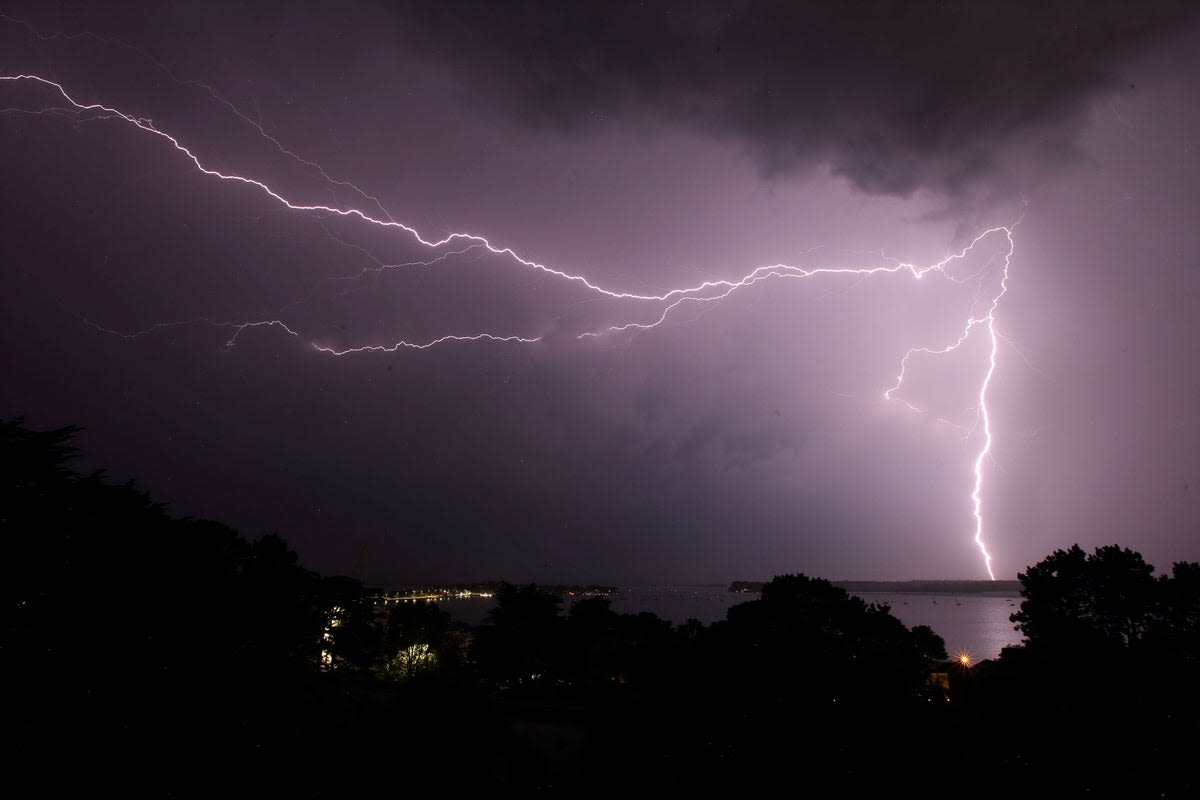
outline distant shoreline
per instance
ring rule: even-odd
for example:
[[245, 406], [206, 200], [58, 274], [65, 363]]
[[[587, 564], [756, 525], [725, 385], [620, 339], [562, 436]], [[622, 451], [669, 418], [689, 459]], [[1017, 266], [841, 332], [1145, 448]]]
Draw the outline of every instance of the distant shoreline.
[[[835, 586], [853, 594], [963, 595], [1015, 597], [1020, 595], [1021, 583], [1014, 580], [924, 580], [890, 581], [851, 580], [830, 582]], [[405, 599], [443, 600], [453, 598], [480, 597], [493, 597], [501, 581], [484, 581], [462, 584], [413, 586], [375, 590], [381, 598], [390, 600]], [[617, 586], [593, 584], [535, 584], [541, 590], [558, 596], [577, 597], [598, 595], [612, 597], [622, 590]], [[727, 592], [741, 594], [759, 594], [769, 581], [749, 581], [737, 580], [727, 585]], [[725, 584], [680, 584], [697, 588], [719, 589]]]
[[[1019, 581], [964, 580], [867, 581], [831, 581], [833, 585], [855, 594], [862, 593], [919, 594], [1019, 596], [1021, 585]], [[734, 581], [729, 586], [729, 591], [736, 593], [759, 593], [768, 581]]]

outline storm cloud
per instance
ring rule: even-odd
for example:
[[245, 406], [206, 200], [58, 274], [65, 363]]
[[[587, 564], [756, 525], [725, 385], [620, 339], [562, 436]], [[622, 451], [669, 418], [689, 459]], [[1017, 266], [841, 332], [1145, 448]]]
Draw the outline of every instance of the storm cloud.
[[1076, 159], [1088, 101], [1096, 91], [1130, 83], [1122, 72], [1127, 58], [1196, 19], [1195, 4], [1177, 2], [987, 2], [953, 3], [871, 1], [848, 3], [745, 2], [647, 3], [638, 2], [404, 3], [400, 28], [403, 45], [452, 66], [469, 100], [526, 125], [574, 131], [637, 121], [678, 125], [742, 144], [766, 177], [826, 166], [861, 191], [903, 197], [925, 189], [958, 197], [980, 193], [993, 196], [1026, 188], [1048, 166]]

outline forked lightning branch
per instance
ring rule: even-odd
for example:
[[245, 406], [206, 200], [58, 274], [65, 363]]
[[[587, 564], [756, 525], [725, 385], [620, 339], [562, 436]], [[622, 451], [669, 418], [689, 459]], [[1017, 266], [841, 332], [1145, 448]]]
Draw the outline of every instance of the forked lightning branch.
[[[978, 297], [967, 309], [957, 335], [949, 341], [908, 347], [899, 357], [898, 373], [882, 394], [886, 400], [901, 402], [916, 413], [921, 410], [901, 397], [906, 378], [923, 357], [934, 357], [954, 352], [975, 336], [985, 341], [975, 408], [980, 443], [973, 460], [971, 503], [974, 520], [973, 540], [993, 581], [992, 558], [985, 545], [983, 505], [984, 468], [993, 444], [992, 418], [986, 400], [996, 372], [999, 335], [996, 329], [996, 313], [1008, 287], [1016, 224], [992, 227], [978, 234], [969, 244], [934, 263], [921, 265], [891, 260], [873, 267], [831, 266], [808, 268], [782, 263], [757, 266], [734, 278], [705, 281], [651, 295], [604, 286], [583, 275], [570, 273], [525, 257], [509, 246], [495, 244], [484, 236], [468, 232], [453, 232], [441, 238], [425, 237], [416, 228], [394, 219], [374, 197], [347, 182], [335, 180], [316, 164], [298, 157], [224, 100], [220, 101], [281, 153], [313, 169], [328, 183], [353, 188], [376, 208], [307, 203], [289, 198], [260, 178], [213, 169], [184, 140], [184, 136], [159, 129], [153, 122], [102, 103], [79, 99], [59, 82], [34, 74], [0, 75], [0, 83], [33, 85], [45, 99], [27, 108], [7, 108], [8, 112], [111, 122], [139, 129], [152, 144], [172, 149], [202, 176], [239, 185], [271, 202], [297, 213], [341, 217], [361, 225], [389, 230], [434, 253], [423, 265], [435, 266], [446, 256], [477, 248], [508, 259], [517, 268], [534, 271], [575, 285], [596, 296], [624, 302], [626, 316], [601, 327], [572, 331], [577, 339], [603, 337], [634, 330], [646, 330], [669, 324], [673, 313], [684, 308], [714, 303], [761, 283], [789, 279], [830, 280], [904, 274], [918, 281], [933, 276], [962, 283], [950, 270], [986, 241], [997, 237], [1005, 240], [1000, 279], [993, 294]], [[307, 342], [316, 352], [335, 357], [431, 348], [465, 343], [519, 345], [538, 343], [542, 336], [520, 331], [447, 331], [426, 340], [378, 342], [339, 348], [308, 340], [297, 325], [278, 318], [229, 321], [204, 317], [180, 321], [164, 321], [141, 331], [123, 332], [89, 323], [103, 332], [131, 338], [150, 335], [168, 326], [203, 324], [230, 329], [226, 347], [233, 347], [243, 333], [256, 329], [272, 330]], [[983, 278], [977, 275], [982, 293]]]

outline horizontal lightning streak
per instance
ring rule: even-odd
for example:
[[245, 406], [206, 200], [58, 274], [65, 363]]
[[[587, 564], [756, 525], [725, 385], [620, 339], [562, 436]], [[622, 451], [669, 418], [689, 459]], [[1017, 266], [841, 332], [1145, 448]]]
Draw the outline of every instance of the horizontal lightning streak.
[[507, 256], [523, 266], [549, 274], [564, 280], [580, 283], [593, 292], [615, 299], [660, 302], [717, 288], [737, 289], [756, 281], [762, 274], [776, 271], [794, 273], [797, 278], [823, 274], [868, 275], [908, 271], [917, 279], [932, 271], [943, 271], [947, 263], [963, 257], [981, 239], [1004, 228], [993, 228], [981, 234], [963, 250], [927, 267], [906, 263], [867, 268], [827, 268], [804, 269], [784, 264], [760, 266], [740, 280], [711, 280], [689, 287], [673, 289], [661, 294], [641, 294], [608, 289], [594, 283], [582, 275], [572, 274], [523, 257], [509, 247], [497, 246], [482, 235], [456, 231], [438, 240], [426, 239], [415, 228], [391, 219], [382, 219], [356, 208], [292, 202], [260, 180], [236, 174], [225, 173], [205, 166], [198, 156], [175, 137], [155, 127], [149, 119], [139, 118], [99, 103], [82, 103], [75, 100], [60, 83], [32, 74], [0, 75], [0, 81], [33, 81], [52, 88], [78, 111], [97, 112], [122, 120], [148, 133], [161, 138], [186, 157], [202, 173], [218, 179], [254, 187], [288, 209], [301, 212], [317, 212], [358, 219], [372, 225], [400, 230], [408, 234], [418, 243], [432, 249], [437, 249], [456, 241], [473, 242], [494, 254]]
[[[349, 278], [396, 268], [434, 265], [446, 259], [478, 248], [505, 257], [522, 266], [582, 286], [593, 293], [610, 299], [664, 304], [650, 321], [631, 321], [577, 334], [578, 340], [626, 331], [651, 329], [662, 325], [671, 313], [685, 303], [709, 304], [723, 300], [737, 291], [772, 278], [811, 278], [819, 276], [851, 276], [863, 280], [876, 275], [907, 273], [918, 280], [933, 272], [960, 284], [980, 277], [988, 265], [967, 276], [948, 275], [947, 267], [971, 253], [980, 242], [999, 233], [1007, 239], [999, 291], [991, 297], [986, 314], [979, 316], [972, 311], [954, 342], [942, 347], [911, 347], [904, 355], [895, 381], [882, 395], [891, 401], [904, 384], [911, 358], [917, 354], [942, 355], [955, 351], [968, 340], [974, 330], [983, 328], [990, 343], [986, 371], [979, 386], [977, 411], [983, 432], [983, 443], [974, 460], [973, 514], [975, 521], [974, 541], [982, 554], [989, 577], [995, 580], [991, 557], [984, 544], [982, 504], [983, 463], [992, 450], [993, 438], [987, 394], [995, 373], [999, 336], [995, 327], [995, 311], [1007, 291], [1015, 225], [991, 227], [976, 236], [967, 246], [926, 267], [889, 258], [886, 265], [867, 267], [826, 267], [806, 268], [780, 263], [756, 267], [739, 279], [707, 280], [691, 286], [670, 289], [656, 295], [609, 289], [583, 277], [523, 257], [509, 247], [495, 245], [483, 235], [455, 231], [440, 239], [425, 239], [417, 229], [394, 219], [376, 198], [351, 183], [330, 178], [320, 166], [293, 153], [205, 84], [196, 83], [272, 143], [277, 151], [317, 171], [329, 183], [353, 189], [379, 209], [383, 218], [350, 206], [299, 203], [288, 199], [259, 179], [212, 169], [177, 138], [155, 127], [153, 122], [102, 104], [76, 101], [59, 82], [32, 74], [0, 75], [2, 82], [32, 82], [54, 90], [70, 107], [48, 106], [36, 111], [1, 108], [0, 112], [18, 113], [89, 114], [96, 120], [120, 120], [167, 142], [204, 175], [253, 188], [289, 210], [358, 219], [369, 225], [401, 231], [426, 248], [437, 250], [455, 243], [463, 245], [424, 262], [385, 264], [359, 247], [377, 265]], [[404, 349], [422, 350], [453, 342], [488, 342], [530, 344], [542, 341], [542, 337], [481, 333], [466, 335], [444, 335], [424, 342], [398, 341], [392, 344], [337, 348], [310, 342], [314, 350], [335, 356], [375, 352], [391, 353]], [[231, 349], [245, 330], [258, 327], [277, 328], [298, 339], [302, 335], [279, 319], [235, 323], [199, 318], [185, 322], [159, 323], [135, 333], [123, 333], [85, 321], [95, 329], [126, 338], [137, 338], [167, 327], [200, 323], [234, 330], [224, 346]], [[978, 304], [982, 290], [981, 277], [972, 308]], [[924, 413], [909, 401], [901, 400], [909, 409]]]
[[108, 328], [81, 317], [81, 321], [91, 327], [104, 333], [126, 339], [137, 339], [163, 329], [175, 327], [184, 327], [199, 324], [204, 324], [212, 327], [233, 329], [235, 331], [225, 343], [225, 350], [232, 349], [241, 333], [250, 328], [280, 328], [292, 337], [300, 338], [301, 334], [291, 328], [281, 320], [267, 320], [243, 322], [218, 321], [205, 317], [200, 317], [189, 320], [161, 323], [157, 323], [147, 328], [132, 332], [123, 332]]
[[374, 345], [340, 349], [313, 344], [314, 349], [337, 356], [355, 353], [374, 352], [395, 352], [402, 349], [424, 350], [448, 342], [467, 342], [478, 341], [511, 342], [530, 344], [541, 341], [542, 337], [499, 336], [485, 333], [471, 335], [447, 335], [422, 343], [415, 343], [402, 340], [391, 345]]

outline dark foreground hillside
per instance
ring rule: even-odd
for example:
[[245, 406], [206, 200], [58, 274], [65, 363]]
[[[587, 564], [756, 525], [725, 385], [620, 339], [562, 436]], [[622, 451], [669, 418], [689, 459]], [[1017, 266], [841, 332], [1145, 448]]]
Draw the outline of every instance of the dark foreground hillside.
[[374, 793], [521, 791], [592, 796], [650, 792], [725, 795], [786, 787], [790, 794], [846, 797], [965, 792], [973, 796], [1190, 798], [1200, 791], [1191, 763], [1200, 743], [1200, 565], [1180, 563], [1161, 576], [1136, 553], [1119, 547], [1058, 550], [1020, 576], [1023, 601], [1015, 619], [1027, 640], [992, 663], [949, 664], [940, 638], [927, 628], [908, 629], [889, 612], [821, 579], [785, 574], [764, 585], [760, 599], [733, 607], [723, 622], [674, 626], [650, 614], [616, 614], [602, 595], [575, 602], [564, 614], [562, 599], [535, 586], [499, 585], [490, 618], [474, 629], [456, 624], [430, 603], [379, 607], [359, 582], [305, 570], [278, 535], [250, 542], [217, 522], [173, 518], [138, 490], [70, 470], [72, 430], [32, 431], [18, 421], [0, 423], [0, 530], [4, 543], [0, 649], [8, 784], [51, 797], [69, 790], [163, 797], [256, 793], [313, 797]]

